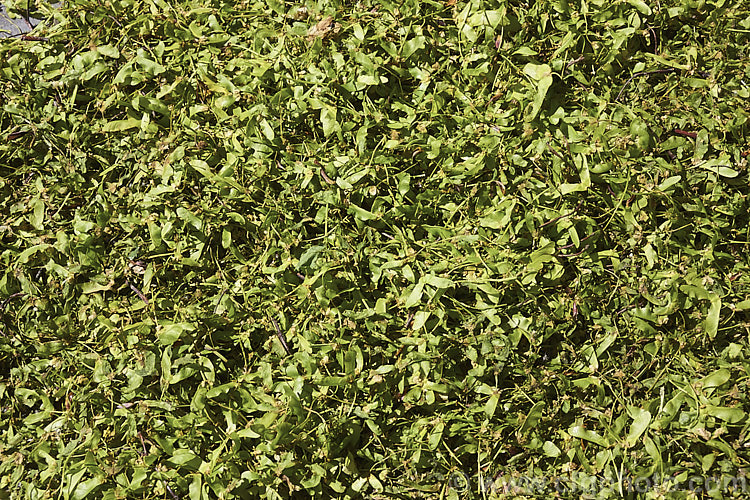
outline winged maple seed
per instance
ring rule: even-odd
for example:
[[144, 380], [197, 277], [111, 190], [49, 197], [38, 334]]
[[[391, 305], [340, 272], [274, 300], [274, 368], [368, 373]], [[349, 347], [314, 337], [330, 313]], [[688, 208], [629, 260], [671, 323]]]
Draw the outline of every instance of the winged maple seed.
[[308, 30], [307, 37], [308, 41], [312, 41], [316, 38], [327, 39], [338, 33], [340, 28], [339, 24], [334, 21], [332, 16], [326, 16]]

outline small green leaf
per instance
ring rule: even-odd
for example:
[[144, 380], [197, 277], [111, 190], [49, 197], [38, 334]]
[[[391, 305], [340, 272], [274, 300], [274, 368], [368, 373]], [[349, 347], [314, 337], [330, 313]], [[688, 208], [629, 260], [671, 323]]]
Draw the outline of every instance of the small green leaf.
[[117, 120], [109, 121], [103, 125], [102, 132], [120, 132], [128, 130], [135, 128], [140, 128], [141, 124], [141, 118], [129, 118], [122, 120]]
[[46, 243], [42, 243], [28, 248], [19, 253], [16, 262], [19, 264], [23, 264], [29, 261], [32, 256], [38, 252], [42, 252], [52, 247], [52, 245]]
[[540, 81], [552, 75], [552, 70], [550, 66], [546, 64], [537, 64], [529, 63], [525, 65], [523, 70], [525, 74], [529, 76], [536, 81]]
[[320, 118], [323, 130], [324, 136], [327, 137], [336, 132], [341, 130], [340, 126], [337, 120], [337, 109], [327, 106], [322, 108], [320, 114]]
[[414, 287], [406, 299], [404, 306], [406, 309], [413, 307], [421, 302], [423, 291], [424, 283], [420, 280]]
[[351, 484], [352, 491], [353, 490], [356, 492], [361, 492], [365, 485], [368, 481], [366, 477], [361, 477], [357, 479]]
[[116, 59], [120, 57], [120, 53], [118, 49], [112, 45], [109, 44], [97, 46], [95, 50], [99, 53], [107, 57], [111, 58]]
[[431, 314], [429, 311], [417, 311], [414, 315], [412, 322], [412, 330], [416, 331], [421, 329], [424, 325]]
[[645, 410], [638, 408], [630, 408], [629, 411], [630, 417], [634, 420], [631, 424], [630, 430], [625, 440], [625, 447], [631, 447], [635, 445], [651, 423], [651, 413]]
[[442, 440], [443, 433], [445, 425], [443, 422], [438, 422], [435, 426], [430, 435], [428, 439], [428, 445], [429, 449], [434, 450], [438, 448]]
[[588, 430], [581, 426], [572, 426], [568, 431], [570, 436], [588, 441], [603, 447], [608, 447], [609, 443], [604, 438], [594, 431]]
[[479, 226], [486, 227], [492, 229], [503, 229], [507, 228], [512, 218], [516, 202], [513, 198], [504, 200], [498, 205], [487, 215], [479, 219]]
[[421, 35], [410, 39], [405, 42], [401, 54], [403, 59], [408, 59], [412, 55], [418, 50], [424, 48], [426, 40], [426, 37]]
[[530, 47], [526, 46], [521, 46], [521, 47], [514, 51], [513, 55], [527, 56], [526, 57], [534, 56], [538, 54], [538, 51], [535, 50]]
[[165, 345], [173, 345], [185, 332], [193, 329], [192, 325], [184, 323], [171, 323], [163, 326], [157, 333], [160, 344]]
[[373, 474], [372, 474], [368, 476], [368, 481], [371, 487], [377, 492], [381, 492], [385, 489], [384, 488], [382, 484], [378, 478]]
[[75, 489], [71, 498], [74, 500], [82, 500], [86, 498], [100, 485], [104, 482], [103, 478], [96, 476], [96, 477], [89, 479], [78, 484]]
[[524, 433], [536, 427], [543, 415], [544, 408], [546, 407], [546, 403], [542, 401], [536, 402], [529, 411], [520, 429], [520, 433]]
[[299, 270], [305, 267], [309, 267], [313, 265], [318, 256], [325, 248], [324, 246], [314, 245], [309, 248], [301, 255], [298, 263], [296, 267]]
[[659, 184], [657, 188], [661, 191], [666, 192], [667, 191], [682, 180], [682, 175], [675, 175], [669, 177]]
[[236, 436], [238, 438], [259, 438], [262, 436], [249, 428], [246, 428], [241, 430], [237, 431], [232, 434], [232, 437]]
[[705, 377], [701, 380], [701, 385], [704, 389], [720, 387], [726, 383], [732, 378], [730, 370], [725, 368], [721, 368], [713, 372]]
[[484, 407], [484, 411], [487, 417], [491, 419], [494, 415], [499, 401], [499, 394], [493, 393], [487, 402]]
[[545, 441], [542, 448], [546, 456], [553, 458], [560, 456], [562, 452], [555, 444], [550, 441]]
[[650, 437], [646, 436], [643, 439], [644, 447], [646, 451], [657, 466], [661, 466], [663, 462], [661, 450], [657, 446], [653, 440]]
[[738, 423], [744, 420], [746, 415], [744, 411], [740, 408], [734, 407], [733, 408], [727, 407], [720, 407], [711, 405], [707, 405], [701, 411], [707, 415], [718, 418], [731, 424]]
[[200, 463], [200, 458], [196, 454], [189, 450], [185, 449], [176, 449], [170, 459], [168, 460], [176, 465], [186, 465], [192, 462], [196, 462]]
[[529, 120], [534, 120], [540, 111], [546, 97], [547, 93], [553, 82], [552, 74], [552, 70], [549, 65], [543, 64], [536, 64], [528, 63], [524, 68], [524, 73], [536, 81], [536, 93], [533, 102], [532, 108], [527, 118]]
[[698, 165], [700, 167], [707, 170], [714, 172], [723, 177], [729, 178], [733, 178], [739, 175], [738, 171], [728, 166], [729, 159], [725, 157], [722, 158], [714, 159], [703, 162]]
[[642, 15], [651, 16], [652, 12], [649, 6], [642, 0], [626, 0], [629, 4], [637, 9]]
[[357, 219], [364, 221], [368, 221], [377, 219], [378, 217], [377, 215], [354, 204], [349, 204], [349, 211], [354, 214]]
[[43, 200], [36, 199], [32, 204], [32, 212], [30, 216], [30, 222], [33, 227], [38, 230], [44, 230], [45, 206]]
[[708, 337], [712, 339], [716, 337], [717, 332], [720, 319], [721, 306], [722, 302], [720, 297], [715, 295], [711, 298], [709, 311], [706, 317], [705, 326]]
[[222, 248], [227, 249], [229, 249], [232, 245], [232, 232], [226, 228], [222, 229], [222, 238], [221, 240]]
[[438, 277], [431, 274], [427, 274], [423, 278], [424, 283], [434, 287], [438, 289], [445, 289], [453, 287], [454, 283], [451, 279]]

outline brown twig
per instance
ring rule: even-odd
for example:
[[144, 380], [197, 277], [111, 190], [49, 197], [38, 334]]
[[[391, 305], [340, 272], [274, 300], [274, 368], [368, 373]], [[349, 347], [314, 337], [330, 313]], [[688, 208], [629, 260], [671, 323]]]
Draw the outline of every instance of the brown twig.
[[655, 54], [659, 54], [659, 38], [656, 32], [657, 31], [652, 28], [654, 27], [649, 27], [648, 30], [652, 38], [654, 45], [653, 53]]
[[287, 354], [290, 355], [292, 354], [291, 350], [288, 345], [286, 339], [277, 322], [272, 316], [271, 319], [272, 323], [276, 331], [277, 336]]
[[[579, 243], [587, 240], [594, 236], [599, 232], [597, 231], [579, 240]], [[567, 249], [577, 245], [574, 242], [570, 244], [559, 247], [558, 246], [558, 250]]]
[[335, 180], [334, 182], [326, 173], [325, 170], [321, 167], [319, 171], [320, 176], [322, 177], [327, 184], [331, 185], [335, 184]]
[[577, 256], [581, 254], [587, 250], [590, 246], [588, 243], [585, 247], [578, 252], [570, 254], [557, 254], [557, 257], [564, 257], [568, 258]]
[[165, 480], [163, 480], [163, 484], [164, 484], [166, 489], [171, 496], [174, 500], [179, 500], [179, 498], [173, 491], [170, 487]]
[[49, 41], [49, 39], [45, 37], [36, 36], [32, 35], [24, 34], [20, 36], [20, 40], [27, 41], [41, 41], [45, 42]]
[[548, 149], [549, 150], [559, 158], [564, 161], [565, 161], [565, 158], [558, 152], [548, 143], [546, 145]]
[[568, 68], [584, 60], [586, 56], [582, 55], [577, 58], [570, 61], [566, 64], [566, 68]]
[[542, 224], [539, 228], [544, 227], [557, 221], [563, 218], [565, 218], [575, 214], [578, 210], [580, 207], [583, 201], [579, 201], [576, 207], [570, 212], [566, 214], [564, 214]]
[[695, 139], [697, 138], [697, 132], [687, 131], [679, 129], [674, 129], [673, 132], [674, 134]]
[[617, 311], [615, 314], [621, 314], [626, 311], [634, 308], [638, 306], [634, 304], [632, 304], [627, 306], [626, 306]]
[[8, 135], [7, 139], [10, 140], [15, 140], [22, 137], [31, 131], [27, 130], [23, 130], [25, 131], [20, 131], [12, 132]]
[[409, 314], [405, 323], [404, 328], [408, 329], [413, 319], [414, 315], [413, 311], [412, 313]]
[[227, 288], [224, 288], [221, 293], [218, 299], [217, 304], [214, 310], [214, 314], [217, 314], [218, 309], [221, 304], [221, 299], [222, 301], [223, 297], [227, 291]]
[[30, 2], [26, 2], [26, 7], [24, 19], [27, 24], [32, 31], [34, 27], [31, 22], [30, 11]]
[[23, 292], [18, 292], [13, 294], [12, 294], [5, 299], [1, 304], [0, 302], [0, 312], [6, 307], [7, 303], [11, 301], [12, 299], [27, 295]]
[[634, 78], [644, 76], [649, 76], [655, 74], [675, 73], [678, 70], [671, 68], [669, 69], [661, 69], [648, 71], [644, 71], [633, 74], [625, 83], [615, 99], [615, 103], [620, 99], [621, 95], [626, 88]]
[[141, 432], [138, 432], [138, 436], [140, 440], [142, 446], [143, 452], [142, 456], [146, 456], [148, 454], [147, 449], [145, 443], [145, 441]]
[[149, 302], [147, 297], [137, 288], [130, 282], [128, 278], [126, 278], [126, 282], [129, 286], [132, 291], [137, 294], [140, 299], [147, 305], [149, 305]]

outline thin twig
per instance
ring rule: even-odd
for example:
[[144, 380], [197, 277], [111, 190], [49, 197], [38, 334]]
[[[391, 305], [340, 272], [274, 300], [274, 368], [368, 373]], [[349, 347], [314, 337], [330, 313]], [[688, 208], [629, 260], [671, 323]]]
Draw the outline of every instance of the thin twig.
[[566, 68], [568, 68], [584, 60], [586, 56], [582, 55], [577, 58], [570, 61], [566, 64]]
[[676, 72], [677, 70], [673, 68], [668, 69], [663, 69], [639, 72], [632, 75], [625, 83], [616, 97], [615, 102], [617, 102], [625, 89], [630, 83], [634, 78], [642, 76], [648, 76], [653, 74], [657, 74], [672, 73]]
[[588, 243], [585, 247], [578, 252], [569, 254], [564, 254], [560, 253], [555, 256], [559, 257], [564, 257], [568, 258], [577, 256], [581, 254], [587, 250], [590, 246]]
[[334, 181], [330, 178], [322, 167], [321, 167], [319, 171], [320, 176], [322, 177], [327, 184], [331, 185], [335, 184], [335, 181]]
[[408, 315], [408, 316], [404, 326], [405, 329], [408, 329], [411, 323], [414, 316], [414, 314], [413, 312]]
[[142, 456], [146, 456], [148, 454], [144, 439], [141, 432], [138, 432], [138, 436], [141, 442], [142, 448], [143, 448], [143, 452]]
[[634, 304], [631, 304], [617, 311], [615, 314], [621, 314], [626, 311], [633, 308], [638, 307]]
[[23, 34], [21, 36], [20, 34], [20, 39], [24, 41], [41, 41], [45, 42], [49, 41], [49, 38], [31, 35]]
[[137, 294], [140, 299], [147, 305], [149, 305], [149, 302], [146, 296], [137, 288], [131, 283], [127, 277], [126, 276], [126, 281], [129, 286], [133, 292]]
[[697, 132], [687, 131], [679, 129], [674, 129], [673, 132], [674, 134], [695, 139], [697, 138]]
[[583, 201], [579, 201], [576, 207], [570, 212], [566, 214], [564, 214], [544, 223], [539, 228], [544, 227], [557, 221], [563, 218], [565, 218], [575, 214], [578, 210], [580, 207]]
[[174, 500], [179, 500], [179, 498], [173, 491], [167, 483], [167, 482], [163, 480], [163, 484], [164, 484], [166, 489], [170, 495], [171, 495]]
[[272, 316], [271, 320], [276, 331], [277, 336], [281, 343], [284, 349], [288, 355], [291, 355], [292, 353], [287, 343], [287, 341], [277, 322]]
[[214, 310], [214, 314], [218, 314], [218, 309], [221, 304], [221, 301], [227, 290], [227, 288], [224, 288], [221, 293], [218, 300]]
[[564, 161], [565, 161], [565, 158], [558, 152], [548, 143], [546, 145], [549, 150], [559, 158]]
[[[598, 229], [597, 231], [579, 240], [579, 243], [587, 240], [594, 236], [598, 233]], [[558, 250], [567, 249], [577, 245], [574, 242], [570, 244], [559, 247], [558, 246]]]
[[1, 303], [0, 304], [0, 311], [1, 311], [6, 307], [7, 303], [11, 301], [12, 299], [27, 295], [23, 292], [18, 292], [13, 294], [12, 294], [8, 297]]
[[564, 74], [565, 70], [578, 63], [585, 60], [585, 57], [586, 56], [582, 55], [577, 58], [569, 61], [566, 65], [561, 71], [561, 78], [563, 78], [567, 75]]
[[25, 15], [24, 19], [31, 30], [35, 27], [31, 24], [30, 17], [30, 3], [31, 2], [27, 1], [26, 6]]

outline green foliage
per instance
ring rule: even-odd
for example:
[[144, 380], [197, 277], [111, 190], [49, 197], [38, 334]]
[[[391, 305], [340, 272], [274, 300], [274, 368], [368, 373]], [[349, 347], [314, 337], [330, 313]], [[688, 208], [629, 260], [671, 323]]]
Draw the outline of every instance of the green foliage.
[[622, 478], [661, 474], [673, 486], [693, 476], [741, 476], [747, 464], [749, 260], [748, 152], [750, 8], [742, 1], [440, 2], [189, 2], [72, 0], [55, 12], [41, 40], [3, 40], [0, 50], [0, 490], [9, 498], [485, 498], [486, 479], [511, 475], [615, 478], [602, 497], [622, 497]]

